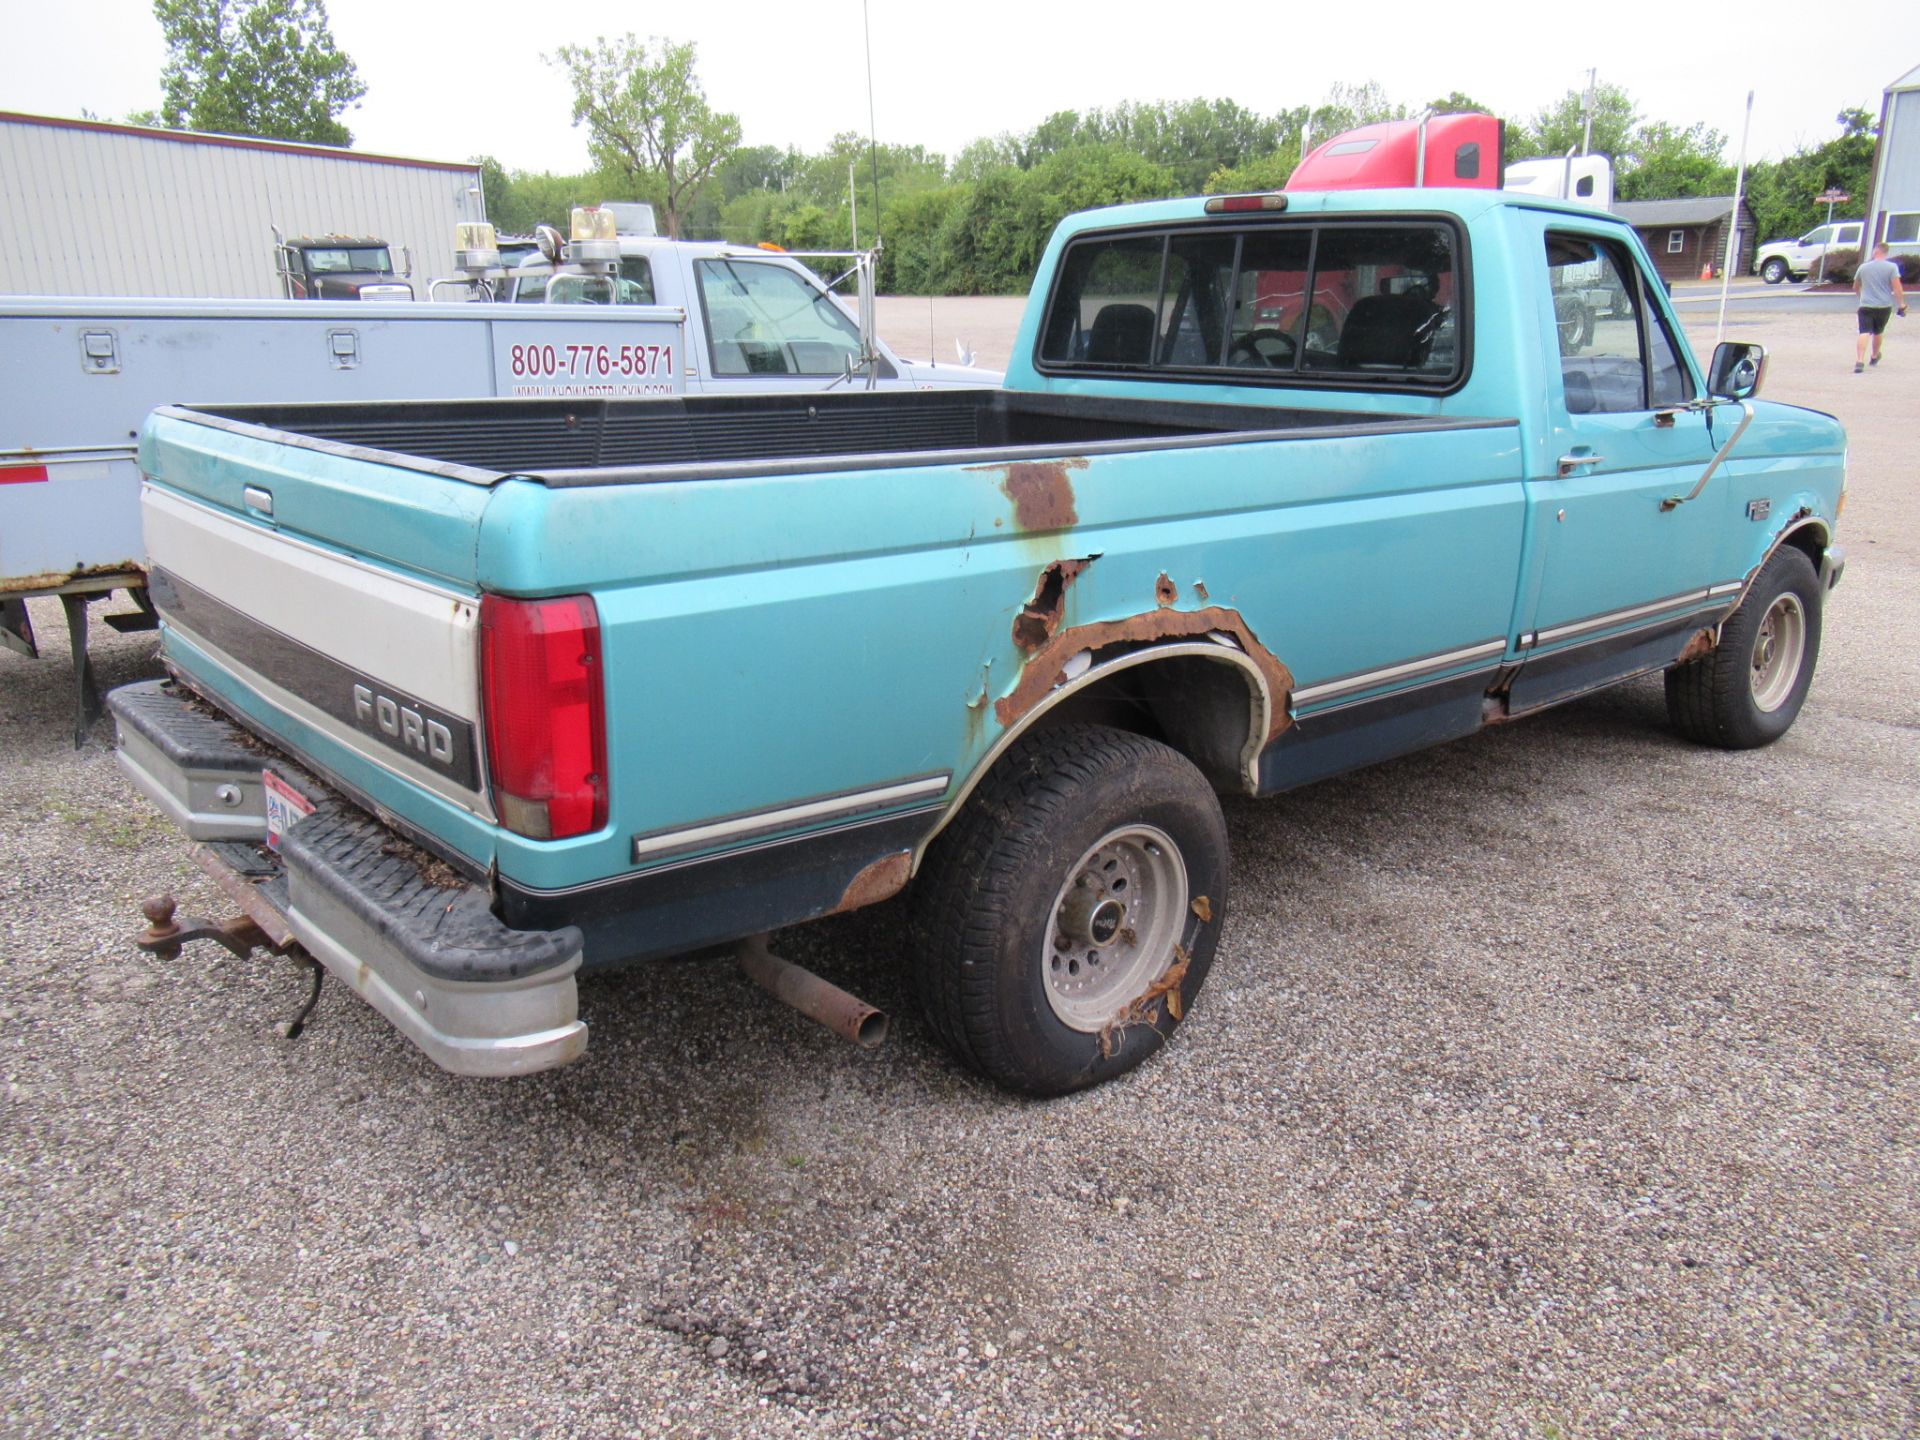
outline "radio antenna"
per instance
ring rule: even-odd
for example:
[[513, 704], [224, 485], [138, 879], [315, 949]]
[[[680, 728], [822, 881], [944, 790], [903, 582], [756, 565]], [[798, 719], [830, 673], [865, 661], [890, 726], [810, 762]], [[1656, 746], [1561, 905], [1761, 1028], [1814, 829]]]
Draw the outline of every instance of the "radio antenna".
[[877, 152], [877, 128], [874, 115], [873, 78], [870, 27], [868, 12], [868, 0], [862, 0], [863, 24], [863, 35], [865, 40], [868, 90], [869, 94], [869, 127], [874, 216], [873, 221], [876, 249], [881, 241], [881, 217], [879, 176]]

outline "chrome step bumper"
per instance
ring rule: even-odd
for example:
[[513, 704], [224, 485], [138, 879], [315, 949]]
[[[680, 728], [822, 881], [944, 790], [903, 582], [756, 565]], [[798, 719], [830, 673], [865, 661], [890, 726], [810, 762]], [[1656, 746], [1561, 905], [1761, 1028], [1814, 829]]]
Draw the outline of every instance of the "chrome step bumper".
[[[584, 941], [574, 926], [538, 932], [509, 929], [494, 916], [488, 891], [455, 876], [240, 729], [188, 700], [167, 681], [125, 686], [108, 697], [119, 738], [117, 757], [123, 771], [190, 839], [206, 842], [209, 859], [228, 873], [222, 888], [247, 887], [284, 918], [298, 942], [446, 1070], [463, 1075], [504, 1076], [557, 1067], [580, 1057], [587, 1045], [587, 1028], [578, 1018], [576, 981]], [[271, 768], [317, 807], [283, 836], [278, 854], [267, 849], [262, 767]]]

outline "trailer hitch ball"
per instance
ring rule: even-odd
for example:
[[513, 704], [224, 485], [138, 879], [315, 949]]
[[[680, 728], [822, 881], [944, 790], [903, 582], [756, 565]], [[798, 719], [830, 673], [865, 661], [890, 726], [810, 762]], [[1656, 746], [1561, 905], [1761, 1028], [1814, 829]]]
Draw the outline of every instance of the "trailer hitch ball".
[[165, 960], [178, 959], [186, 942], [209, 939], [243, 960], [257, 950], [288, 955], [308, 973], [309, 985], [305, 999], [291, 1018], [275, 1027], [284, 1038], [295, 1039], [303, 1032], [317, 1004], [326, 970], [318, 961], [291, 942], [276, 945], [253, 917], [243, 914], [221, 923], [190, 917], [183, 924], [176, 920], [177, 901], [171, 894], [159, 894], [143, 901], [140, 908], [149, 925], [133, 938], [138, 948]]
[[240, 959], [248, 958], [255, 949], [281, 953], [251, 917], [243, 914], [221, 923], [190, 916], [183, 923], [175, 918], [177, 903], [172, 894], [161, 894], [142, 901], [141, 910], [148, 923], [147, 928], [134, 937], [136, 946], [163, 959], [178, 959], [184, 944], [199, 940], [212, 940]]
[[181, 949], [180, 928], [173, 920], [178, 905], [172, 894], [163, 894], [147, 898], [140, 904], [141, 912], [148, 922], [147, 928], [134, 938], [137, 947], [168, 960], [178, 958]]

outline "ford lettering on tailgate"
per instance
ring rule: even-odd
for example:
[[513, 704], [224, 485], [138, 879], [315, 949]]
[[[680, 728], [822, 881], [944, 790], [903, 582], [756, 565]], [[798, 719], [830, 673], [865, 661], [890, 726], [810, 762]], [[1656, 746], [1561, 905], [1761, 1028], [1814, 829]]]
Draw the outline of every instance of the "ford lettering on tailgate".
[[150, 588], [161, 615], [171, 624], [212, 645], [254, 673], [328, 715], [471, 791], [480, 787], [474, 723], [425, 702], [390, 683], [362, 673], [243, 613], [158, 565], [150, 573]]

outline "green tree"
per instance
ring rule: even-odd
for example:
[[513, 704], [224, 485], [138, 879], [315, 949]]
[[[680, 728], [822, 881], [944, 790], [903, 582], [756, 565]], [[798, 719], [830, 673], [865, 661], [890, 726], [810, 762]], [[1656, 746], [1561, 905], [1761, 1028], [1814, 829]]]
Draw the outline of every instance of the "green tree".
[[1286, 148], [1253, 159], [1239, 166], [1218, 168], [1207, 177], [1203, 189], [1204, 194], [1246, 194], [1282, 190], [1301, 158], [1296, 140]]
[[782, 150], [772, 145], [738, 148], [715, 172], [715, 186], [724, 200], [730, 201], [757, 190], [781, 192], [798, 176], [806, 158], [793, 148]]
[[1756, 216], [1760, 240], [1798, 235], [1826, 219], [1827, 210], [1815, 197], [1832, 188], [1850, 195], [1849, 203], [1835, 209], [1835, 218], [1858, 218], [1864, 211], [1874, 154], [1877, 119], [1864, 109], [1848, 108], [1836, 114], [1839, 136], [1774, 162], [1757, 165], [1749, 172], [1749, 194]]
[[938, 294], [942, 286], [940, 232], [950, 213], [965, 200], [967, 189], [962, 184], [945, 186], [908, 192], [888, 202], [884, 210], [886, 244], [880, 255], [878, 285], [884, 292], [894, 294]]
[[1004, 132], [996, 136], [979, 138], [967, 145], [953, 161], [949, 178], [956, 182], [970, 184], [996, 169], [1017, 167], [1021, 157], [1020, 138]]
[[161, 26], [168, 54], [161, 75], [163, 98], [159, 110], [130, 117], [137, 123], [156, 123], [165, 127], [341, 146], [351, 144], [351, 132], [337, 118], [366, 94], [352, 60], [334, 45], [324, 0], [155, 0], [154, 12]]
[[1023, 169], [1028, 169], [1046, 157], [1087, 139], [1088, 131], [1077, 111], [1057, 111], [1020, 139], [1016, 146], [1016, 163]]
[[1616, 155], [1617, 193], [1622, 200], [1658, 199], [1731, 194], [1735, 183], [1734, 167], [1724, 161], [1725, 137], [1699, 121], [1685, 128], [1665, 122], [1651, 121], [1637, 127], [1626, 142], [1623, 153]]
[[494, 157], [480, 156], [472, 161], [480, 171], [487, 215], [499, 232], [526, 235], [537, 225], [545, 223], [567, 233], [571, 208], [624, 197], [625, 182], [621, 177], [590, 171], [565, 176], [546, 172], [506, 171]]
[[1017, 198], [1017, 214], [1024, 234], [1012, 257], [1017, 283], [1027, 284], [1052, 231], [1066, 215], [1083, 210], [1141, 200], [1162, 198], [1178, 193], [1180, 187], [1171, 168], [1116, 144], [1076, 146], [1049, 157], [1023, 176]]
[[[1540, 110], [1527, 125], [1509, 125], [1509, 159], [1564, 155], [1570, 150], [1579, 151], [1584, 139], [1587, 98], [1585, 90], [1570, 89], [1556, 102]], [[1590, 152], [1618, 158], [1628, 153], [1628, 140], [1639, 120], [1634, 102], [1621, 86], [1604, 83], [1595, 88]]]
[[602, 171], [618, 175], [660, 206], [668, 235], [680, 238], [682, 218], [698, 193], [740, 145], [741, 129], [737, 115], [712, 110], [694, 73], [694, 46], [658, 38], [645, 42], [630, 34], [613, 41], [598, 37], [591, 47], [567, 45], [547, 59], [565, 70], [574, 92], [573, 121], [588, 126], [589, 152]]
[[1391, 100], [1382, 86], [1370, 80], [1357, 85], [1339, 81], [1331, 86], [1325, 100], [1311, 109], [1313, 139], [1316, 145], [1343, 131], [1364, 125], [1407, 118], [1407, 107]]
[[1427, 108], [1437, 115], [1483, 113], [1494, 113], [1486, 106], [1457, 90], [1448, 92], [1446, 96], [1428, 102]]

